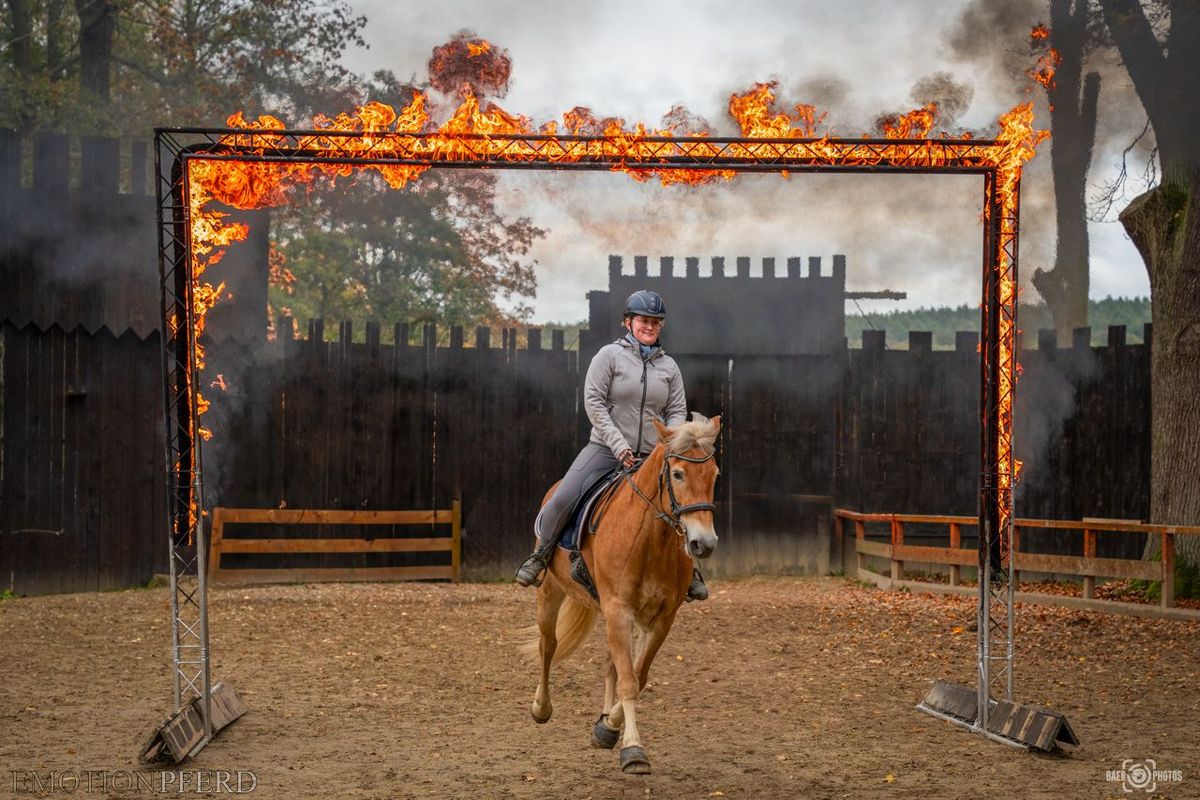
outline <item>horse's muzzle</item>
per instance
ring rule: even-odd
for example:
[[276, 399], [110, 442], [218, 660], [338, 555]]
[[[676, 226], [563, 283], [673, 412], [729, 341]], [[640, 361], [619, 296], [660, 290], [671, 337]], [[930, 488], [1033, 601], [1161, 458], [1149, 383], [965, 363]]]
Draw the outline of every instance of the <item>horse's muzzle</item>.
[[689, 553], [694, 557], [702, 559], [708, 557], [715, 551], [717, 543], [717, 536], [712, 533], [701, 533], [703, 534], [689, 535], [687, 548]]

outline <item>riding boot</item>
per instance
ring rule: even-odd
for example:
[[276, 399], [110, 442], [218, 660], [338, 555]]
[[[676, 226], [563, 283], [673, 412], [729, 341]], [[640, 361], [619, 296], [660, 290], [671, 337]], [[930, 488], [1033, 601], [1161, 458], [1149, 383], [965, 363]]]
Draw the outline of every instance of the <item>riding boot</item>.
[[692, 573], [692, 579], [688, 588], [686, 600], [688, 602], [695, 600], [704, 600], [708, 598], [709, 593], [704, 581], [703, 577], [698, 568], [694, 566]]
[[518, 569], [515, 575], [516, 582], [522, 586], [540, 586], [539, 577], [548, 565], [562, 532], [550, 538], [544, 543], [537, 546], [533, 552]]

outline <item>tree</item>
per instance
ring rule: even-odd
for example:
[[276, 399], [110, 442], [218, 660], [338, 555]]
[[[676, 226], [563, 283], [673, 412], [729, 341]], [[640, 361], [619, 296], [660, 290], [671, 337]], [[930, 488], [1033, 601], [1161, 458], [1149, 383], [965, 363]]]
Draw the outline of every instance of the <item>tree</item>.
[[[278, 262], [272, 270], [271, 309], [297, 317], [318, 317], [365, 322], [436, 322], [442, 325], [509, 325], [528, 318], [531, 309], [522, 302], [535, 294], [534, 264], [525, 257], [535, 240], [545, 234], [527, 218], [505, 219], [496, 209], [496, 174], [481, 170], [433, 170], [404, 190], [392, 191], [371, 173], [359, 173], [356, 186], [311, 193], [307, 202], [277, 211], [274, 235]], [[455, 103], [466, 94], [481, 98], [504, 96], [511, 72], [510, 53], [463, 29], [433, 51], [428, 67], [428, 84]], [[379, 71], [364, 87], [364, 95], [405, 106], [422, 87], [400, 82], [388, 71]]]
[[[1169, 524], [1200, 524], [1200, 417], [1200, 139], [1194, 130], [1200, 115], [1200, 6], [1191, 0], [1163, 0], [1170, 24], [1160, 36], [1138, 0], [1099, 0], [1104, 20], [1150, 121], [1157, 145], [1160, 182], [1132, 201], [1118, 216], [1144, 261], [1150, 280], [1154, 322], [1152, 362], [1151, 520]], [[1200, 537], [1179, 537], [1180, 561], [1200, 568]]]
[[1089, 250], [1085, 188], [1095, 140], [1098, 100], [1101, 81], [1099, 73], [1093, 71], [1082, 77], [1082, 69], [1089, 39], [1089, 0], [1050, 0], [1050, 28], [1035, 28], [1034, 39], [1045, 43], [1051, 49], [1043, 58], [1043, 69], [1033, 75], [1045, 86], [1050, 107], [1051, 127], [1051, 163], [1055, 196], [1057, 242], [1053, 270], [1035, 270], [1031, 281], [1049, 307], [1060, 339], [1065, 341], [1073, 329], [1088, 326]]
[[[314, 317], [356, 321], [379, 321], [436, 322], [443, 325], [508, 324], [529, 312], [519, 301], [534, 294], [535, 282], [532, 264], [522, 258], [542, 231], [525, 218], [505, 221], [495, 209], [495, 176], [479, 170], [454, 174], [440, 171], [425, 174], [414, 186], [393, 191], [372, 175], [361, 175], [354, 186], [313, 192], [306, 201], [277, 212], [273, 238], [282, 261], [274, 271], [270, 293], [273, 310], [299, 318]], [[503, 311], [497, 303], [503, 298], [517, 303], [513, 310]]]
[[64, 14], [65, 0], [7, 0], [8, 16], [0, 22], [0, 37], [11, 45], [0, 53], [0, 123], [27, 131], [46, 127], [72, 132], [144, 136], [155, 125], [221, 125], [232, 111], [240, 109], [254, 116], [264, 111], [291, 118], [310, 116], [313, 110], [346, 106], [357, 86], [339, 61], [347, 46], [363, 43], [360, 34], [366, 18], [354, 16], [345, 0], [75, 0], [75, 15]]

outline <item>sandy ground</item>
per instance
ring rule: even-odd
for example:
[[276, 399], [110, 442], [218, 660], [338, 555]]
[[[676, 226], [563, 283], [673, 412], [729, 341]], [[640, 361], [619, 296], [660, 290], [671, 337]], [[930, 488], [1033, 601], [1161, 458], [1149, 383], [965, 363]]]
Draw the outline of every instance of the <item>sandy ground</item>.
[[[344, 584], [218, 589], [210, 596], [214, 676], [235, 686], [252, 709], [186, 765], [189, 770], [253, 772], [256, 798], [516, 797], [545, 798], [1086, 798], [1131, 797], [1105, 775], [1128, 759], [1154, 759], [1159, 769], [1182, 770], [1182, 782], [1159, 783], [1154, 797], [1200, 797], [1200, 624], [1027, 606], [1018, 610], [1017, 699], [1053, 706], [1067, 715], [1083, 743], [1064, 755], [1043, 755], [1010, 749], [913, 710], [933, 677], [974, 683], [973, 600], [877, 591], [833, 577], [716, 583], [710, 601], [685, 607], [651, 674], [638, 721], [655, 772], [648, 777], [622, 775], [614, 752], [589, 748], [588, 732], [602, 698], [600, 636], [556, 672], [554, 719], [535, 726], [528, 713], [536, 669], [516, 654], [517, 628], [532, 621], [533, 593], [507, 584]], [[66, 796], [60, 787], [39, 793], [33, 779], [99, 769], [121, 781], [125, 770], [142, 769], [159, 786], [166, 768], [137, 767], [138, 747], [170, 709], [168, 593], [162, 588], [111, 593], [11, 599], [0, 602], [0, 796]], [[93, 779], [74, 796], [136, 796]]]

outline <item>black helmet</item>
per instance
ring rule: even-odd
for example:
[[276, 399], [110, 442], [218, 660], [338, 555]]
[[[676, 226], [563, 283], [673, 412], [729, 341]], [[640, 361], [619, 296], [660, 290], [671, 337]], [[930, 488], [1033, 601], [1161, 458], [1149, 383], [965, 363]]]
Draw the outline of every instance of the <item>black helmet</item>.
[[650, 290], [639, 290], [630, 295], [626, 301], [624, 315], [626, 317], [635, 316], [642, 316], [662, 319], [666, 317], [666, 307], [664, 301], [658, 293]]

